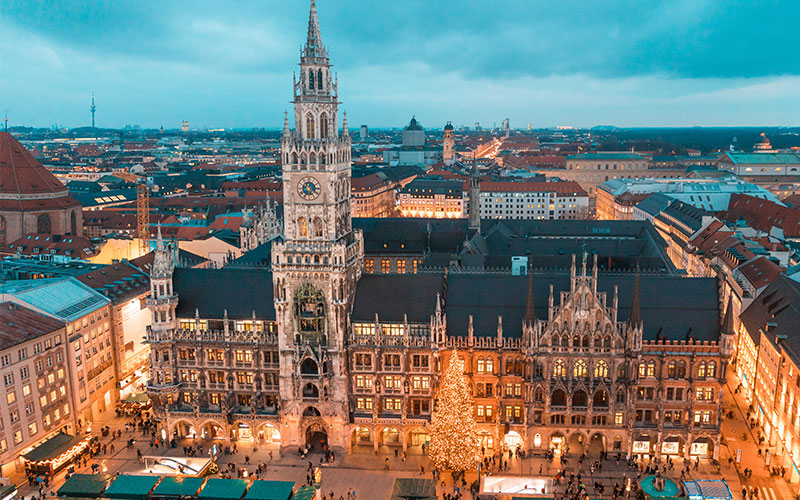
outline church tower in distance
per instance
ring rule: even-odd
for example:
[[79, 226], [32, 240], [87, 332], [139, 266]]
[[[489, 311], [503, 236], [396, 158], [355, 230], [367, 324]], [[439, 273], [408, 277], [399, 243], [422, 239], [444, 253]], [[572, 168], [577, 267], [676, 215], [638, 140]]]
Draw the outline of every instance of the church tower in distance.
[[350, 204], [351, 144], [345, 115], [340, 133], [338, 129], [338, 83], [331, 70], [328, 52], [322, 42], [315, 1], [311, 0], [306, 44], [301, 52], [299, 77], [294, 77], [294, 130], [290, 129], [286, 115], [281, 143], [284, 211], [284, 235], [274, 242], [272, 250], [274, 297], [279, 336], [280, 378], [282, 446], [295, 448], [307, 442], [324, 442], [333, 448], [346, 448], [350, 442], [345, 430], [349, 418], [345, 350], [347, 320], [362, 267], [364, 250], [362, 233], [352, 229]]

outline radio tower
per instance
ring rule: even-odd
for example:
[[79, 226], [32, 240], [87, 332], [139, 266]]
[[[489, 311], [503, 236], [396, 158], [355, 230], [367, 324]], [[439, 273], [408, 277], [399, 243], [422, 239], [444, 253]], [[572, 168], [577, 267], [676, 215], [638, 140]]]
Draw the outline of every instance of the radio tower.
[[94, 96], [94, 93], [92, 93], [92, 99], [90, 108], [92, 116], [92, 128], [95, 128], [95, 114], [96, 108]]
[[147, 184], [144, 181], [137, 185], [137, 234], [139, 245], [140, 255], [144, 255], [150, 251], [150, 241], [149, 228], [150, 222], [149, 215], [149, 192]]

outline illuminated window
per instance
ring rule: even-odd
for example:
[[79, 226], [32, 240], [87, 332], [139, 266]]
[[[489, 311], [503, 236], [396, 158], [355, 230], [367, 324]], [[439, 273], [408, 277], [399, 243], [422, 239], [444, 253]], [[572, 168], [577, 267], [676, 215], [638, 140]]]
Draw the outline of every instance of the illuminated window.
[[555, 361], [553, 368], [553, 377], [566, 377], [566, 365], [564, 361], [560, 359]]
[[404, 333], [404, 325], [400, 324], [382, 324], [381, 326], [383, 334], [389, 336], [402, 336]]
[[369, 274], [375, 273], [374, 272], [374, 259], [369, 258], [371, 259], [365, 259], [365, 272]]
[[608, 364], [604, 361], [599, 361], [595, 364], [594, 373], [594, 378], [608, 378]]
[[397, 272], [401, 274], [407, 273], [406, 272], [406, 260], [404, 259], [399, 259], [397, 262]]
[[586, 377], [587, 373], [587, 363], [583, 360], [579, 360], [575, 363], [573, 373], [575, 377]]
[[390, 271], [390, 260], [388, 259], [381, 259], [381, 272], [387, 275]]

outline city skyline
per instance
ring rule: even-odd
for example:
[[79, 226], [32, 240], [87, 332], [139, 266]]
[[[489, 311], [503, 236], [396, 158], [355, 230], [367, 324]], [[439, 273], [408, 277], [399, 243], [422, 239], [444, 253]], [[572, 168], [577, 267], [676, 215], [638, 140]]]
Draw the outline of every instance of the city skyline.
[[[323, 0], [318, 7], [327, 21], [321, 36], [339, 65], [333, 69], [352, 84], [341, 94], [353, 126], [364, 123], [374, 127], [400, 127], [413, 115], [427, 128], [438, 128], [447, 121], [470, 126], [477, 120], [486, 128], [508, 116], [513, 127], [592, 126], [760, 126], [797, 124], [800, 65], [791, 53], [793, 5], [771, 9], [746, 4], [733, 11], [715, 2], [689, 2], [640, 5], [624, 2], [605, 8], [577, 1], [565, 5], [510, 3], [500, 12], [473, 1], [456, 10], [451, 3], [365, 4], [336, 4]], [[59, 3], [56, 7], [34, 2], [10, 2], [2, 19], [10, 34], [0, 42], [5, 77], [0, 87], [0, 107], [9, 110], [10, 125], [79, 127], [91, 124], [90, 101], [93, 90], [97, 100], [97, 126], [115, 128], [134, 123], [147, 128], [177, 128], [185, 118], [196, 128], [279, 128], [292, 91], [284, 76], [296, 68], [297, 39], [304, 34], [302, 3], [243, 4], [231, 9], [210, 4], [187, 9], [176, 6]]]

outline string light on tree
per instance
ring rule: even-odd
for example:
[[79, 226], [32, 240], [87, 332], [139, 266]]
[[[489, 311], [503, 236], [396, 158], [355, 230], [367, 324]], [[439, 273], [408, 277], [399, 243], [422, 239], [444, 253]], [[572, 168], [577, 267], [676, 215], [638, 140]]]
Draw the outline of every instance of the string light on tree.
[[463, 360], [454, 351], [449, 359], [449, 364], [442, 377], [437, 392], [437, 405], [432, 415], [431, 424], [432, 429], [429, 456], [437, 468], [441, 470], [463, 471], [476, 467], [479, 459], [479, 441], [476, 430], [476, 423], [474, 415], [474, 403], [472, 399], [469, 382], [464, 373]]

